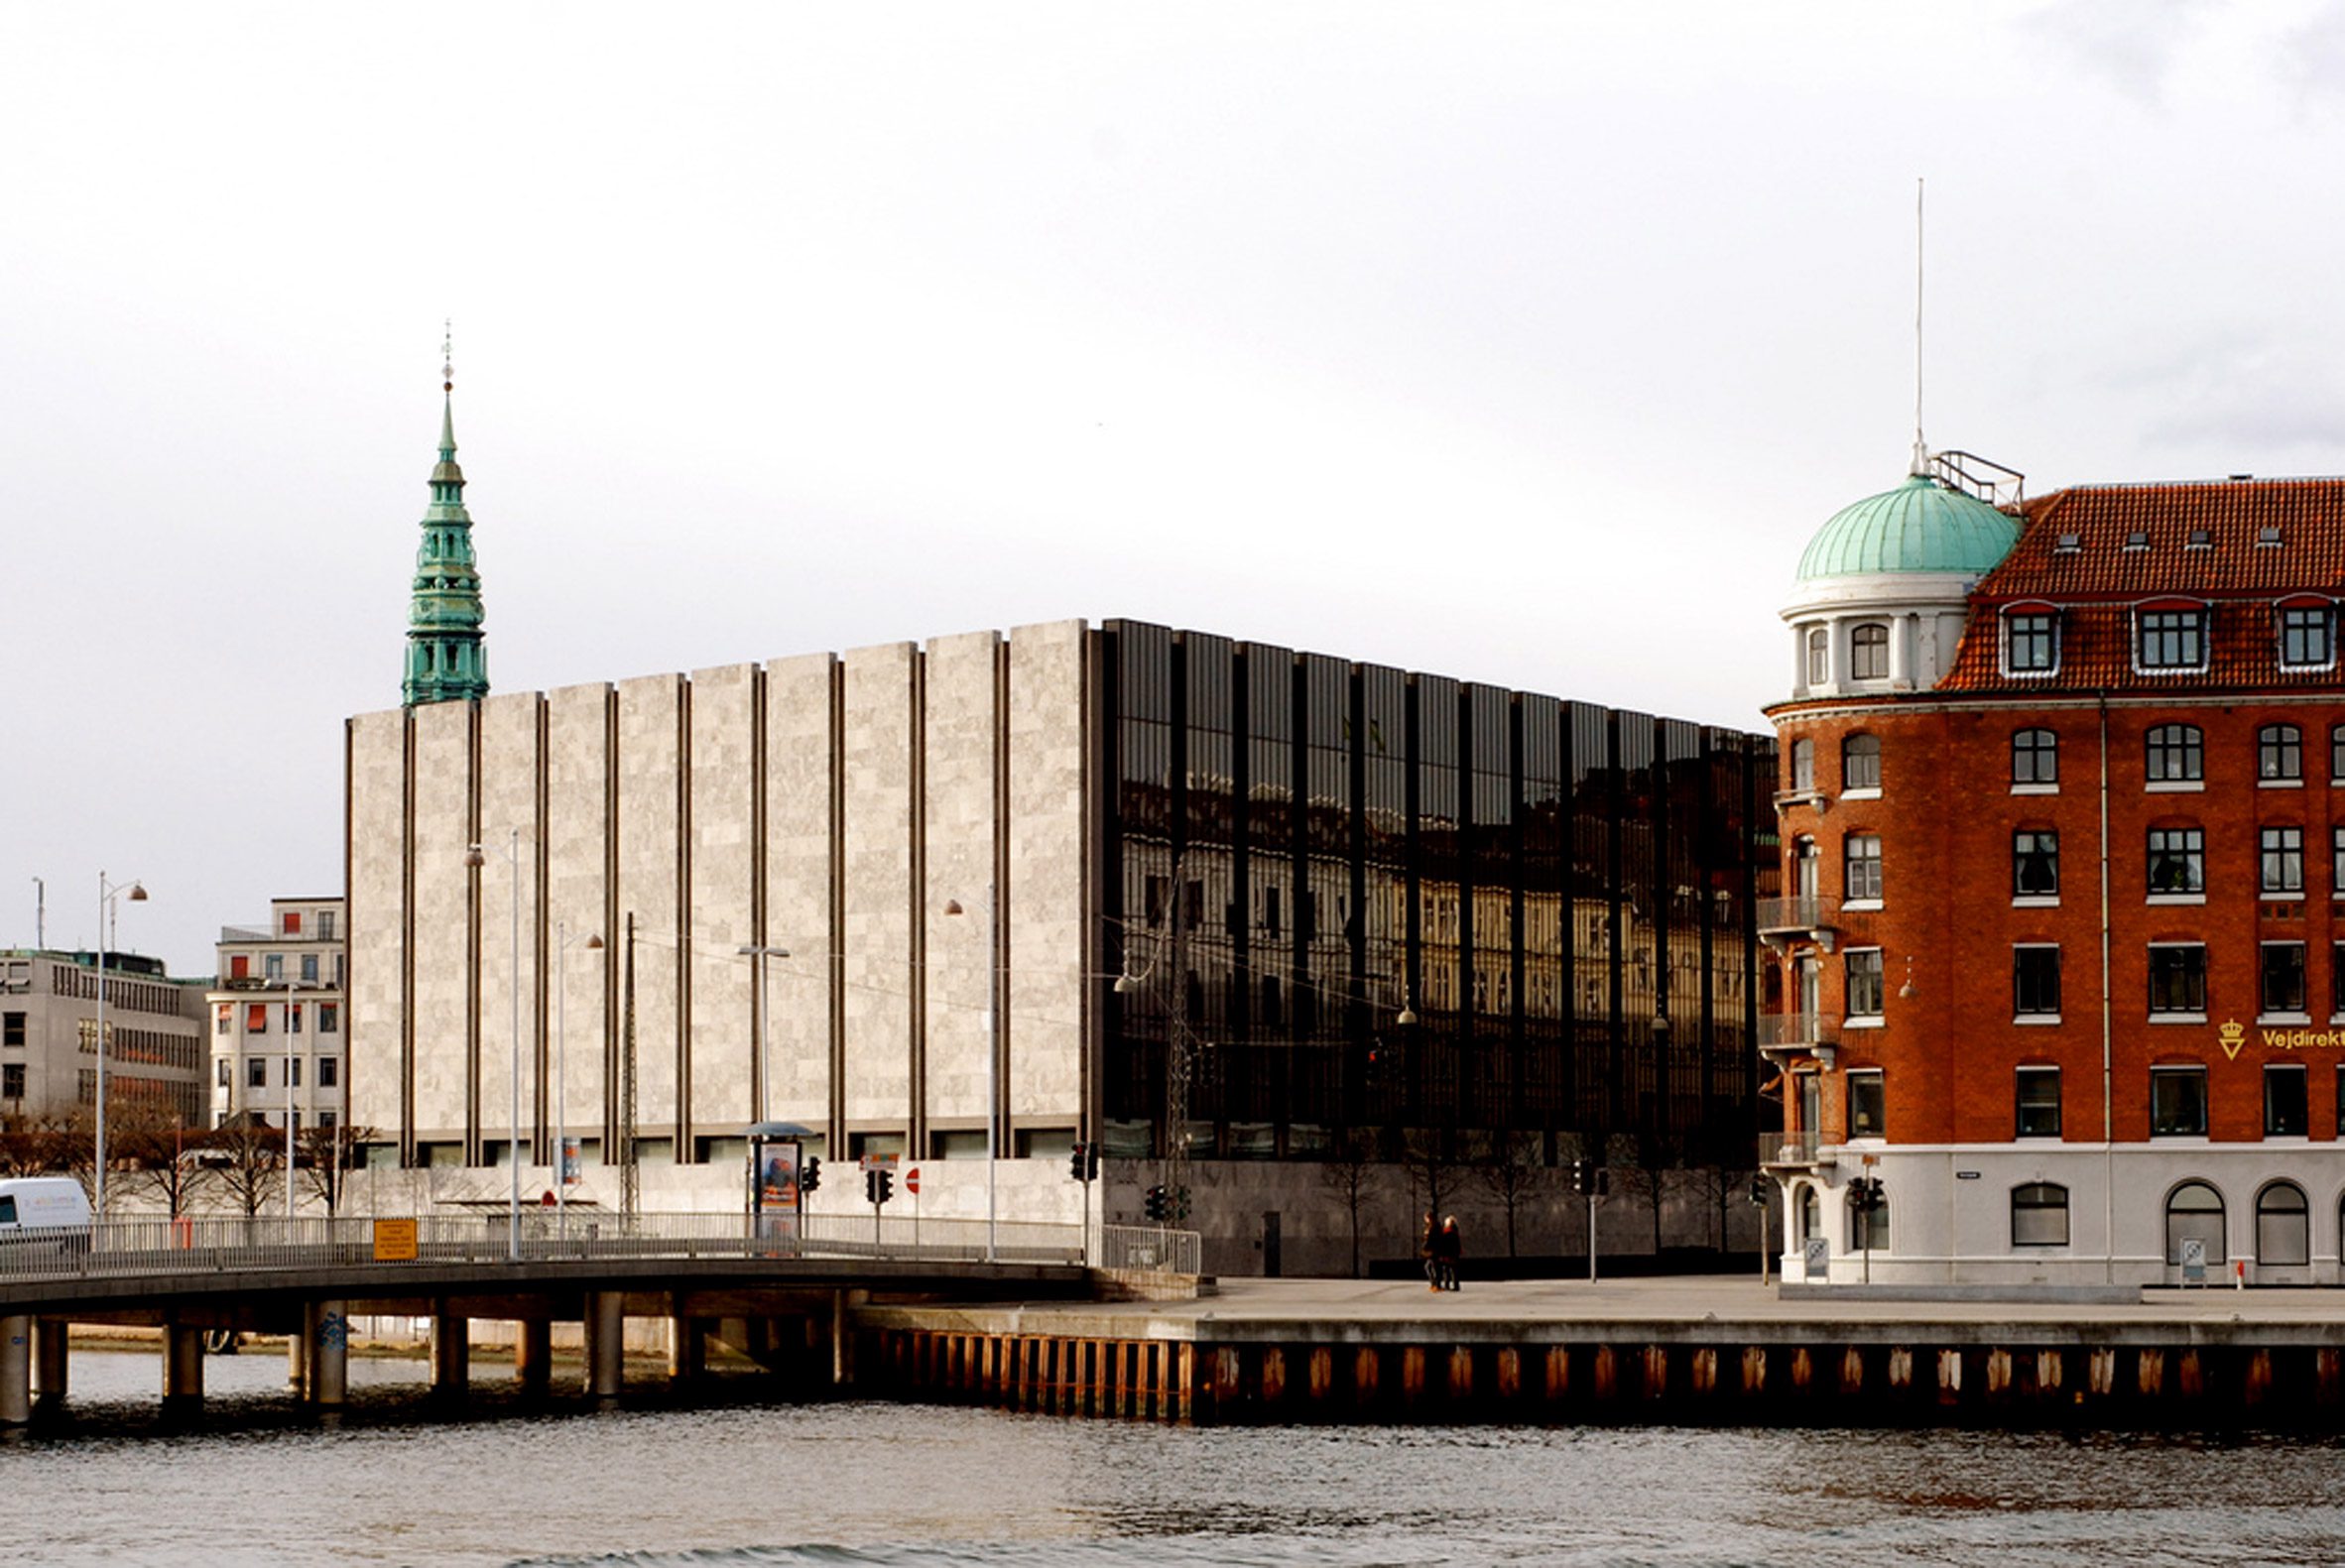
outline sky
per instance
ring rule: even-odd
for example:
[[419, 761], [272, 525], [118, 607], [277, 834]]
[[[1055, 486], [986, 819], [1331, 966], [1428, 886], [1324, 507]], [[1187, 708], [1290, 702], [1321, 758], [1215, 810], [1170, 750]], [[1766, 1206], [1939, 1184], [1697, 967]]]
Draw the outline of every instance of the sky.
[[1786, 690], [1790, 643], [1777, 617], [1803, 542], [1835, 511], [1904, 477], [1915, 424], [1916, 181], [1926, 181], [1924, 435], [2026, 472], [2030, 494], [2076, 482], [2339, 472], [2345, 427], [2345, 3], [2136, 0], [1940, 4], [1215, 4], [153, 6], [0, 0], [0, 945], [94, 943], [101, 872], [152, 895], [120, 909], [120, 944], [207, 975], [219, 925], [264, 921], [270, 898], [340, 891], [343, 719], [397, 704], [410, 584], [438, 423], [442, 319], [453, 318], [455, 406], [496, 690], [541, 688], [1068, 618], [1131, 617], [1746, 729]]

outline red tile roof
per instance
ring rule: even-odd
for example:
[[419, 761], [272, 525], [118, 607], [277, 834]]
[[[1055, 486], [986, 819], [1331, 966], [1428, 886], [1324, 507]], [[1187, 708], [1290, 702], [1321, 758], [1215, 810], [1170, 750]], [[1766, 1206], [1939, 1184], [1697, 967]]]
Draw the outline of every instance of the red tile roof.
[[[2345, 478], [2089, 486], [2058, 491], [2026, 503], [2024, 532], [2009, 555], [1973, 590], [1970, 622], [1956, 659], [1937, 691], [2100, 688], [2208, 689], [2252, 686], [2310, 691], [2345, 687], [2339, 671], [2284, 671], [2279, 667], [2273, 604], [2296, 594], [2345, 597]], [[2212, 606], [2211, 666], [2203, 672], [2137, 674], [2132, 666], [2132, 607], [2161, 598], [2204, 600]], [[2005, 607], [2040, 599], [2062, 608], [2059, 673], [2051, 679], [2007, 677], [2000, 669], [2000, 616]]]

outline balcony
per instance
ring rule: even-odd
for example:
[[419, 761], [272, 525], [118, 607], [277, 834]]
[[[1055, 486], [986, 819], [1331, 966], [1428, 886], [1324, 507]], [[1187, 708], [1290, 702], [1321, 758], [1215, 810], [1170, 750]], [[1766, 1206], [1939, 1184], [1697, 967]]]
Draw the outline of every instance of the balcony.
[[1784, 945], [1802, 940], [1813, 941], [1829, 952], [1836, 941], [1837, 899], [1819, 895], [1804, 895], [1787, 898], [1763, 899], [1757, 903], [1757, 933], [1772, 945]]
[[1803, 1130], [1762, 1134], [1760, 1146], [1760, 1166], [1767, 1170], [1796, 1169], [1810, 1170], [1828, 1162], [1820, 1154], [1820, 1135], [1814, 1131]]
[[1826, 790], [1812, 784], [1774, 791], [1773, 802], [1779, 812], [1793, 807], [1808, 806], [1820, 813], [1828, 811], [1831, 805], [1831, 796]]
[[1829, 1066], [1839, 1041], [1840, 1021], [1813, 1013], [1789, 1013], [1763, 1016], [1760, 1020], [1759, 1046], [1762, 1054], [1773, 1059], [1814, 1055]]

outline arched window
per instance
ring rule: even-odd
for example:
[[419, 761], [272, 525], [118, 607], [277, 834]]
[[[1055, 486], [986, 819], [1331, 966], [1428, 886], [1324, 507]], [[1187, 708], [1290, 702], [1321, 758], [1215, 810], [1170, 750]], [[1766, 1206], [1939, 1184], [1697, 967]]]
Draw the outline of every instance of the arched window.
[[1830, 637], [1827, 629], [1818, 627], [1806, 632], [1807, 684], [1820, 685], [1829, 682], [1831, 670], [1830, 650]]
[[2015, 732], [2011, 744], [2011, 782], [2015, 784], [2055, 784], [2058, 779], [2056, 734], [2049, 729], [2032, 728]]
[[1865, 623], [1855, 627], [1851, 634], [1851, 678], [1855, 680], [1886, 680], [1890, 675], [1889, 642], [1889, 628], [1882, 623]]
[[2206, 1182], [2194, 1180], [2182, 1183], [2170, 1193], [2165, 1206], [2166, 1262], [2170, 1265], [2181, 1264], [2184, 1241], [2198, 1241], [2204, 1245], [2203, 1259], [2211, 1266], [2219, 1267], [2227, 1256], [2225, 1248], [2225, 1210], [2220, 1194]]
[[1794, 840], [1792, 849], [1793, 893], [1797, 899], [1808, 900], [1817, 897], [1820, 892], [1820, 860], [1816, 842], [1812, 837], [1802, 836]]
[[1882, 781], [1880, 740], [1877, 736], [1860, 733], [1847, 736], [1842, 744], [1843, 789], [1880, 789]]
[[1790, 788], [1795, 791], [1805, 791], [1814, 789], [1814, 767], [1815, 747], [1812, 739], [1800, 739], [1793, 742], [1790, 749]]
[[2066, 1246], [2069, 1241], [2069, 1203], [2067, 1187], [2053, 1183], [2030, 1183], [2016, 1186], [2011, 1195], [2011, 1232], [2013, 1246]]
[[2289, 1181], [2276, 1181], [2265, 1187], [2256, 1197], [2256, 1261], [2260, 1266], [2300, 1266], [2309, 1263], [2308, 1205], [2301, 1189]]
[[1816, 1188], [1810, 1183], [1802, 1186], [1798, 1207], [1797, 1238], [1802, 1244], [1811, 1237], [1822, 1234], [1821, 1207]]
[[2264, 726], [2258, 736], [2258, 776], [2260, 781], [2300, 781], [2302, 777], [2300, 730], [2290, 723]]
[[2169, 724], [2150, 728], [2146, 738], [2146, 766], [2148, 782], [2153, 784], [2203, 781], [2203, 745], [2201, 732], [2195, 725]]

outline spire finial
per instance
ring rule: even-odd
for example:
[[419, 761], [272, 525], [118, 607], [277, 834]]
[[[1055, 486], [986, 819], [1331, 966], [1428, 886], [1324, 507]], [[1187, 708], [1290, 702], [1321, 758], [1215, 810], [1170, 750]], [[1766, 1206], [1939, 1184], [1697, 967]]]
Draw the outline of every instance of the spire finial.
[[1917, 176], [1916, 184], [1915, 329], [1915, 428], [1912, 472], [1915, 477], [1926, 474], [1929, 467], [1929, 457], [1923, 434], [1923, 293], [1925, 245], [1924, 218], [1925, 181]]
[[443, 393], [452, 393], [452, 318], [443, 318]]

